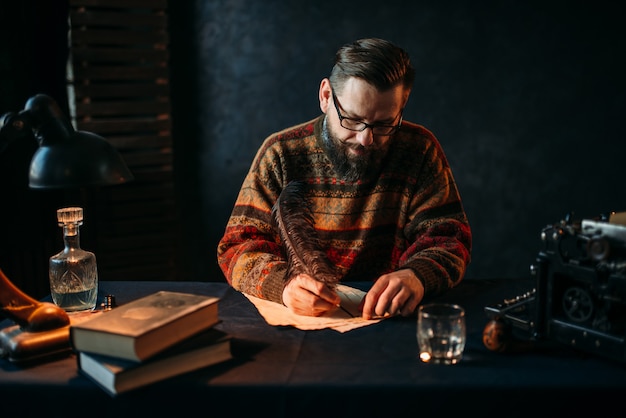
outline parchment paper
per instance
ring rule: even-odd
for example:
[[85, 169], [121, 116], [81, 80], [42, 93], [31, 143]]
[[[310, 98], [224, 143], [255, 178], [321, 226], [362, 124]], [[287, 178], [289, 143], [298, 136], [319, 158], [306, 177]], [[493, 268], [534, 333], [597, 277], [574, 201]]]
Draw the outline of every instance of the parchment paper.
[[294, 314], [284, 305], [258, 298], [252, 295], [244, 294], [255, 306], [268, 324], [275, 326], [292, 326], [302, 330], [316, 330], [330, 328], [341, 333], [380, 322], [383, 318], [379, 318], [366, 320], [361, 317], [360, 304], [366, 293], [361, 290], [344, 285], [339, 284], [336, 289], [341, 299], [341, 307], [330, 313], [323, 316], [317, 317], [306, 316]]

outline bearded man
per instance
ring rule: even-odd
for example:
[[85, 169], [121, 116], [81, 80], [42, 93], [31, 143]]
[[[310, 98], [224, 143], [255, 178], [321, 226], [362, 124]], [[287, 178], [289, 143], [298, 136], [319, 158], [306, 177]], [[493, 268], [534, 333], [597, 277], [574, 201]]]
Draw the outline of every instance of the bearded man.
[[425, 296], [441, 294], [460, 283], [470, 262], [471, 229], [447, 159], [436, 137], [425, 127], [403, 120], [403, 110], [409, 98], [415, 77], [415, 70], [405, 50], [385, 40], [368, 37], [343, 46], [337, 52], [330, 76], [321, 81], [319, 91], [321, 115], [312, 120], [270, 135], [261, 145], [245, 178], [217, 251], [218, 263], [229, 284], [238, 291], [283, 304], [296, 314], [315, 316], [337, 309], [339, 298], [332, 285], [311, 273], [290, 269], [289, 250], [284, 239], [298, 232], [297, 224], [289, 233], [276, 229], [275, 205], [289, 184], [298, 183], [305, 198], [302, 209], [310, 219], [315, 232], [309, 237], [324, 255], [340, 282], [371, 281], [372, 285], [363, 301], [362, 316], [366, 319], [388, 315], [412, 316]]

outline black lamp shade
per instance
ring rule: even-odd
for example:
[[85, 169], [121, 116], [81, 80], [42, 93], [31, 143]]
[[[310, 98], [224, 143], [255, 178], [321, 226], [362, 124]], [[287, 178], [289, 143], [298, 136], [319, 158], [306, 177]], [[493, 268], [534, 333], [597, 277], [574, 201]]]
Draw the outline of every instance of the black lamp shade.
[[17, 135], [27, 127], [32, 130], [40, 146], [34, 154], [30, 164], [29, 184], [31, 188], [47, 189], [113, 185], [132, 181], [134, 177], [115, 148], [103, 138], [90, 132], [76, 131], [62, 113], [57, 103], [49, 96], [39, 93], [28, 100], [23, 111], [16, 116], [4, 117], [4, 124], [18, 128], [10, 132]]
[[43, 140], [34, 155], [30, 164], [29, 184], [31, 188], [65, 188], [89, 186], [102, 186], [119, 184], [133, 180], [133, 176], [118, 153], [104, 138], [89, 132], [71, 130], [65, 133], [65, 138], [57, 138], [52, 141]]

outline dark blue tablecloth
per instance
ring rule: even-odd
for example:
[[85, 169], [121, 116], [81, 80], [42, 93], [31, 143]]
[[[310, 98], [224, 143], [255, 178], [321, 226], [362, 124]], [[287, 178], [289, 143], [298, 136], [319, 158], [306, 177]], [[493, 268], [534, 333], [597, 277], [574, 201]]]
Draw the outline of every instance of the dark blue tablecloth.
[[[26, 368], [0, 360], [0, 398], [2, 417], [11, 412], [24, 416], [79, 411], [86, 416], [185, 416], [199, 409], [203, 415], [240, 417], [250, 412], [267, 416], [303, 417], [354, 416], [458, 416], [471, 413], [507, 417], [535, 415], [584, 416], [622, 407], [621, 394], [626, 392], [626, 368], [622, 364], [565, 347], [548, 345], [526, 352], [511, 354], [493, 353], [482, 344], [482, 331], [487, 322], [483, 307], [529, 290], [531, 283], [526, 280], [468, 280], [440, 299], [461, 304], [467, 311], [468, 339], [462, 363], [452, 366], [422, 364], [417, 357], [416, 319], [395, 317], [373, 325], [342, 333], [331, 330], [304, 331], [288, 327], [270, 327], [245, 297], [222, 283], [188, 282], [101, 282], [99, 295], [113, 294], [119, 304], [159, 290], [174, 290], [220, 296], [220, 328], [233, 336], [234, 360], [111, 398], [78, 372], [74, 355]], [[357, 287], [366, 288], [366, 283], [351, 283]]]

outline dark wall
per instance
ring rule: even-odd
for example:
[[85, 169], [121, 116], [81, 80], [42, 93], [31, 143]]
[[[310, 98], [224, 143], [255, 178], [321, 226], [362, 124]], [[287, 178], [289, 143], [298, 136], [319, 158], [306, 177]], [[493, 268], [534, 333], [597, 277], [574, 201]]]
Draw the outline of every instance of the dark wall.
[[319, 115], [317, 92], [320, 80], [329, 74], [335, 49], [347, 41], [372, 36], [387, 38], [408, 49], [419, 74], [404, 118], [424, 125], [434, 132], [446, 151], [464, 201], [474, 233], [473, 260], [466, 277], [477, 278], [526, 276], [540, 246], [539, 231], [573, 211], [577, 217], [591, 217], [605, 212], [626, 210], [626, 199], [621, 182], [626, 176], [623, 120], [626, 108], [626, 30], [623, 25], [624, 15], [612, 1], [560, 1], [364, 1], [199, 0], [172, 4], [172, 39], [175, 141], [180, 179], [190, 187], [184, 187], [184, 205], [188, 214], [189, 260], [200, 279], [223, 280], [215, 262], [215, 250], [242, 181], [261, 141], [270, 133]]
[[[525, 276], [540, 246], [539, 233], [543, 226], [557, 221], [570, 211], [584, 218], [613, 210], [626, 210], [626, 196], [622, 191], [622, 179], [626, 177], [626, 140], [622, 126], [626, 107], [626, 31], [623, 14], [611, 1], [467, 1], [276, 0], [170, 1], [172, 92], [176, 171], [186, 258], [181, 280], [224, 280], [216, 264], [216, 248], [240, 186], [259, 144], [268, 134], [319, 115], [317, 96], [319, 81], [329, 73], [334, 53], [342, 44], [367, 35], [388, 38], [409, 50], [419, 75], [405, 117], [426, 126], [436, 134], [448, 154], [474, 233], [473, 260], [467, 275], [472, 278]], [[0, 114], [21, 109], [29, 96], [42, 92], [52, 95], [65, 107], [66, 0], [0, 0]], [[54, 220], [55, 197], [26, 190], [25, 179], [7, 164], [27, 165], [33, 150], [19, 147], [0, 160], [2, 175], [3, 223], [0, 253], [5, 255], [42, 240], [46, 241], [35, 260], [0, 257], [0, 267], [17, 281], [39, 275], [45, 292], [47, 259], [55, 247], [50, 241], [60, 236]], [[38, 265], [39, 271], [20, 276], [12, 272]]]
[[[28, 189], [28, 170], [31, 158], [38, 144], [32, 136], [11, 142], [0, 152], [0, 268], [10, 280], [22, 290], [35, 297], [42, 297], [49, 293], [48, 274], [48, 258], [60, 250], [62, 232], [56, 223], [56, 211], [65, 201], [66, 193], [58, 191]], [[66, 0], [0, 0], [0, 115], [21, 112], [29, 97], [41, 93], [51, 95], [67, 115], [66, 71], [68, 23], [67, 17], [68, 7]]]

